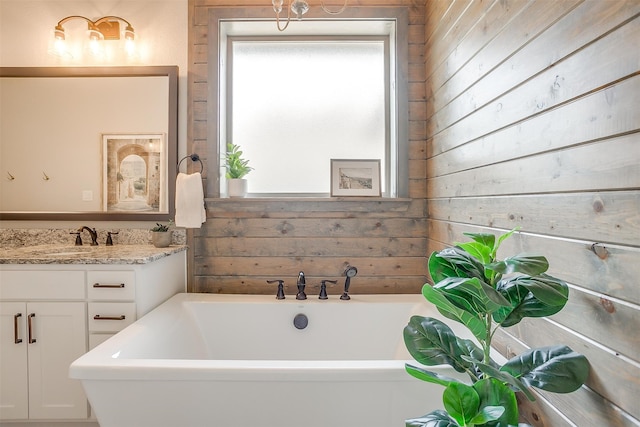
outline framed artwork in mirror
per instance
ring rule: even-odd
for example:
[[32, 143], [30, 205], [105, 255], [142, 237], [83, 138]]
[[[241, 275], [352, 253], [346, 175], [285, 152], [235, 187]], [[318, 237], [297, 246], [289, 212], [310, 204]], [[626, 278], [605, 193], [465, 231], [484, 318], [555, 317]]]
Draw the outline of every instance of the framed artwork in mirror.
[[380, 159], [331, 159], [331, 197], [346, 196], [372, 196], [381, 197], [380, 169]]
[[109, 212], [151, 213], [168, 211], [168, 189], [167, 164], [168, 160], [165, 135], [161, 133], [151, 133], [147, 134], [102, 134], [103, 164], [103, 210]]

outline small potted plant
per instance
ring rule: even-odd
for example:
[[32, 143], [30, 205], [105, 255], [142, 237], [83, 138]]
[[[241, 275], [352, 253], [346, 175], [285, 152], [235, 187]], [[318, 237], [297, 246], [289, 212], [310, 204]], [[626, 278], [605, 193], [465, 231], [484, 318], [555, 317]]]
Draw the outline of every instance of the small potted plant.
[[170, 231], [170, 228], [174, 221], [170, 219], [168, 224], [164, 224], [156, 223], [156, 226], [151, 228], [151, 236], [153, 245], [160, 248], [169, 246], [171, 244], [172, 234]]
[[248, 166], [249, 161], [242, 158], [243, 153], [238, 145], [231, 143], [227, 143], [227, 149], [225, 157], [226, 178], [228, 179], [228, 193], [229, 197], [245, 197], [247, 190], [247, 181], [244, 177], [254, 168]]
[[424, 366], [448, 364], [459, 372], [466, 372], [469, 377], [468, 383], [446, 377], [418, 366], [406, 365], [407, 372], [418, 379], [444, 386], [443, 399], [445, 410], [437, 410], [418, 418], [406, 421], [406, 427], [490, 427], [525, 426], [521, 423], [515, 393], [520, 392], [533, 401], [532, 387], [556, 393], [570, 393], [581, 387], [589, 374], [589, 364], [584, 356], [563, 345], [558, 345], [532, 349], [512, 358], [502, 365], [493, 360], [490, 354], [492, 338], [497, 328], [505, 328], [518, 324], [524, 317], [546, 317], [559, 312], [567, 302], [569, 289], [565, 282], [547, 274], [548, 262], [544, 255], [520, 254], [499, 260], [496, 255], [501, 242], [516, 230], [496, 238], [493, 234], [464, 234], [473, 240], [432, 254], [428, 261], [428, 268], [435, 285], [425, 284], [421, 293], [447, 318], [465, 325], [476, 339], [480, 346], [469, 340], [458, 337], [445, 323], [431, 317], [413, 316], [404, 330], [404, 341], [411, 355]]

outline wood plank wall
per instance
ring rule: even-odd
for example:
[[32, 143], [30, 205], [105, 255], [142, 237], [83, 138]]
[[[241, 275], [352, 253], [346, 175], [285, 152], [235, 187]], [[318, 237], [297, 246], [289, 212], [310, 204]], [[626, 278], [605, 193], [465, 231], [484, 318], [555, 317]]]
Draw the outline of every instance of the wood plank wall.
[[[325, 200], [249, 199], [219, 199], [216, 180], [218, 170], [215, 155], [215, 110], [217, 102], [210, 89], [211, 58], [215, 58], [215, 46], [209, 46], [209, 11], [243, 7], [242, 13], [252, 14], [254, 9], [263, 9], [272, 15], [271, 2], [267, 0], [189, 0], [189, 25], [188, 130], [189, 152], [199, 153], [204, 160], [207, 195], [208, 218], [202, 229], [188, 232], [188, 242], [192, 249], [189, 256], [188, 289], [193, 292], [276, 294], [276, 286], [266, 284], [266, 279], [285, 279], [285, 292], [290, 296], [295, 294], [295, 280], [299, 271], [306, 272], [308, 295], [317, 295], [321, 279], [339, 280], [338, 284], [329, 286], [329, 295], [341, 295], [344, 282], [343, 271], [347, 265], [357, 266], [358, 274], [351, 282], [350, 293], [417, 293], [426, 281], [426, 189], [424, 27], [424, 4], [407, 0], [359, 0], [350, 2], [350, 7], [402, 7], [408, 9], [409, 23], [408, 39], [409, 61], [406, 72], [409, 84], [409, 197], [401, 200], [369, 201], [342, 199]], [[312, 7], [318, 8], [319, 2], [310, 1]]]
[[550, 273], [570, 283], [570, 300], [565, 310], [550, 319], [528, 320], [499, 334], [496, 341], [503, 354], [514, 355], [530, 347], [564, 343], [587, 356], [592, 368], [586, 387], [570, 395], [542, 394], [534, 404], [521, 403], [529, 422], [536, 426], [640, 426], [640, 280], [640, 55], [640, 2], [636, 0], [495, 0], [426, 0], [425, 51], [427, 142], [428, 253], [464, 239], [463, 232], [502, 232], [518, 226], [523, 232], [505, 246], [502, 256], [519, 251], [543, 252], [551, 261]]
[[[360, 269], [351, 289], [353, 293], [417, 292], [426, 280], [425, 255], [464, 238], [462, 232], [500, 232], [519, 226], [522, 232], [504, 246], [504, 254], [522, 250], [540, 252], [550, 257], [551, 273], [571, 283], [571, 297], [566, 309], [551, 319], [527, 321], [498, 335], [497, 346], [506, 354], [518, 353], [528, 346], [566, 343], [588, 356], [593, 369], [586, 387], [570, 395], [542, 394], [533, 405], [523, 401], [523, 411], [534, 426], [640, 426], [640, 363], [639, 349], [640, 268], [640, 144], [638, 133], [640, 117], [639, 24], [640, 1], [634, 0], [419, 0], [358, 0], [356, 6], [405, 6], [409, 9], [410, 199], [391, 202], [254, 200], [235, 201], [216, 199], [215, 186], [207, 184], [208, 219], [202, 229], [190, 233], [189, 290], [198, 292], [273, 293], [265, 279], [287, 278], [287, 294], [294, 293], [294, 279], [299, 269], [308, 273], [312, 294], [322, 278], [338, 279], [347, 263]], [[217, 7], [264, 7], [264, 0], [189, 0], [189, 152], [204, 153], [208, 182], [217, 172], [214, 159], [205, 158], [211, 152], [210, 127], [208, 87], [210, 47], [207, 43], [208, 10]], [[340, 293], [341, 282], [329, 292]]]

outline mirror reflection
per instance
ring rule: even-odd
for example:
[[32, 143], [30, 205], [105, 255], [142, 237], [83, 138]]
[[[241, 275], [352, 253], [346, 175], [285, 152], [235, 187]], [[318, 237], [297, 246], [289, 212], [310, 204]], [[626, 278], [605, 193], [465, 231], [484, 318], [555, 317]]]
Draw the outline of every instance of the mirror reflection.
[[177, 67], [68, 67], [64, 68], [0, 68], [0, 169], [3, 175], [0, 181], [0, 219], [49, 219], [163, 220], [173, 217], [173, 197], [175, 186], [177, 147]]

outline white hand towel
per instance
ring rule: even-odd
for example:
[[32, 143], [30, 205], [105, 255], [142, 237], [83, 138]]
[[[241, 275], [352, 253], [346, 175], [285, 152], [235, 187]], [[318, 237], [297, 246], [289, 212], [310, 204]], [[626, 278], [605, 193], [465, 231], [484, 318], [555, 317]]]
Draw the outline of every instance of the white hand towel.
[[206, 222], [206, 214], [204, 206], [204, 196], [202, 179], [200, 173], [195, 173], [188, 175], [183, 173], [179, 173], [176, 180], [175, 219], [175, 225], [179, 227], [192, 228], [200, 228], [202, 223]]

